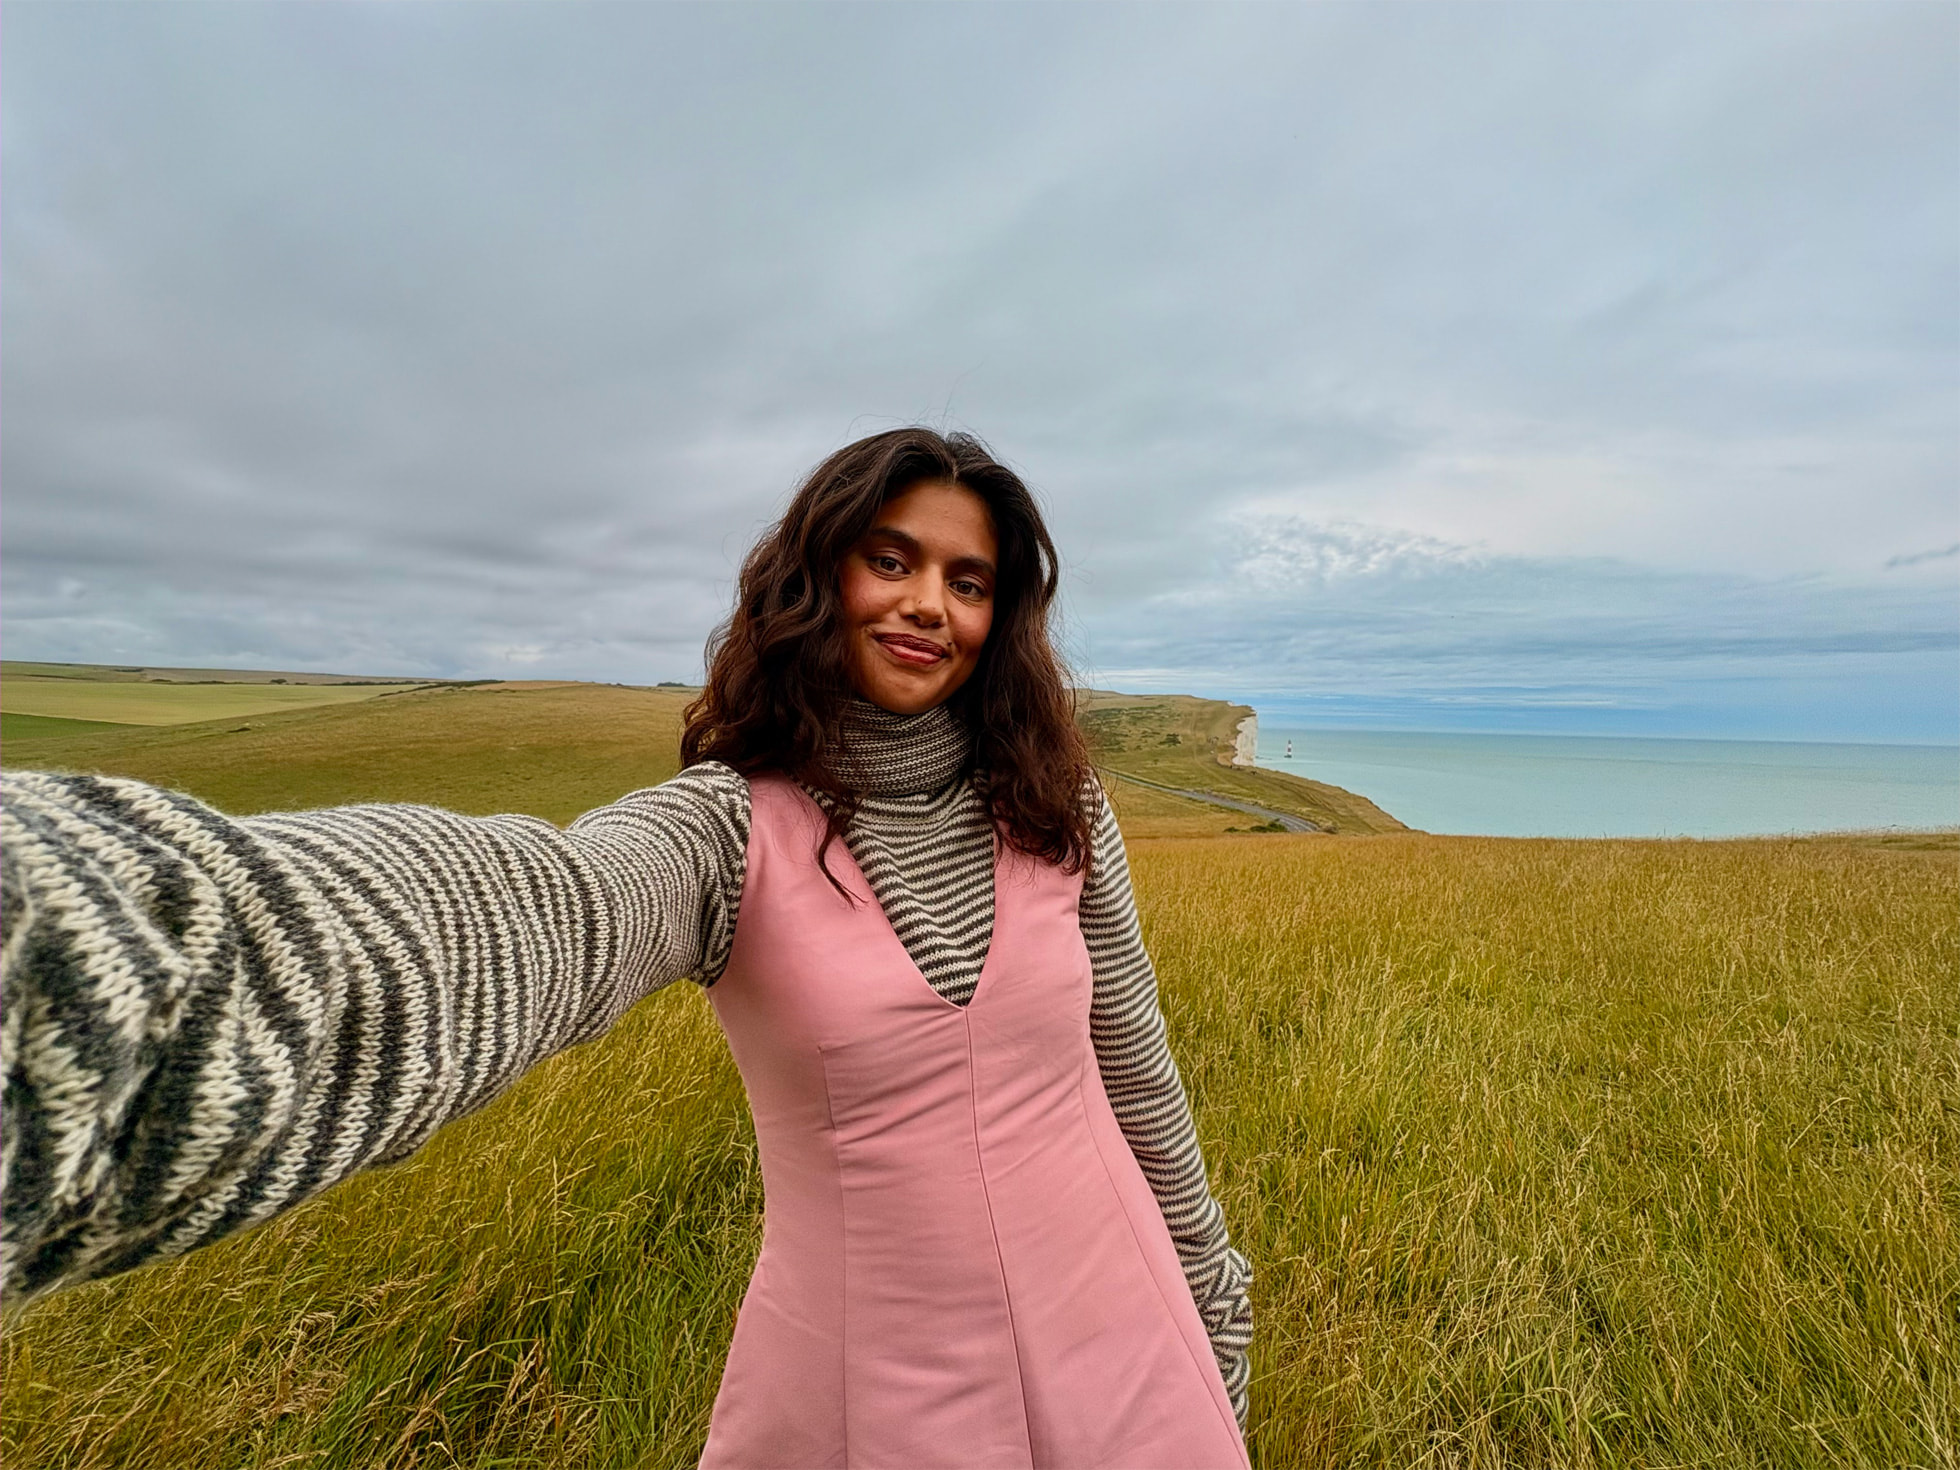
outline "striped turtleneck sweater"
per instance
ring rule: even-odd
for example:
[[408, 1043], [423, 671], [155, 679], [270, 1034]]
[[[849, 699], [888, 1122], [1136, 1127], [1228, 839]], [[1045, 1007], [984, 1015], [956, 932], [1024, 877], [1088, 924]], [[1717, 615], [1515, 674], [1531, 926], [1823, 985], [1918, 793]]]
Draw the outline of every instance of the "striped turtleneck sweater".
[[[12, 771], [4, 775], [4, 968], [0, 975], [5, 1100], [0, 1252], [10, 1302], [181, 1253], [289, 1208], [353, 1172], [408, 1155], [445, 1122], [484, 1104], [545, 1056], [603, 1033], [635, 1001], [679, 978], [714, 984], [729, 956], [743, 889], [751, 803], [746, 778], [711, 761], [558, 828], [523, 816], [472, 818], [420, 806], [378, 805], [232, 819], [189, 797], [126, 780]], [[1103, 793], [1093, 788], [1093, 844], [1079, 915], [1094, 974], [1091, 1034], [1112, 1108], [1163, 1211], [1234, 1404], [1244, 1419], [1251, 1326], [1248, 1273], [1212, 1197], [1139, 930], [1122, 839]], [[995, 831], [969, 773], [966, 733], [944, 709], [902, 717], [855, 702], [839, 741], [840, 769], [859, 802], [844, 839], [921, 974], [953, 1004], [970, 1001], [992, 936]]]

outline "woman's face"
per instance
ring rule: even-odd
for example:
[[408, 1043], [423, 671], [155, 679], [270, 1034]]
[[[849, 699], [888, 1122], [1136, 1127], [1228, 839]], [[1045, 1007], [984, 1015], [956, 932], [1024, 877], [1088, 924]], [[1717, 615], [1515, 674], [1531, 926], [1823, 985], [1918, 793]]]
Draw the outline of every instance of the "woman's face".
[[888, 500], [880, 510], [871, 530], [847, 553], [840, 574], [840, 590], [855, 688], [860, 697], [900, 715], [922, 712], [944, 702], [971, 677], [992, 624], [999, 549], [991, 514], [981, 498], [950, 482], [924, 482]]

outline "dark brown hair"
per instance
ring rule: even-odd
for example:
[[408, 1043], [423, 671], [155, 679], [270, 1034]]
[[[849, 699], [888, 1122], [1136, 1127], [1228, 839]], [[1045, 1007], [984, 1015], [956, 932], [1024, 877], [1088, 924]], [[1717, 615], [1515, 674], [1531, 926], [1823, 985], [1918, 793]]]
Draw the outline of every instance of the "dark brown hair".
[[1004, 842], [1075, 872], [1088, 860], [1089, 830], [1083, 799], [1091, 764], [1075, 721], [1071, 691], [1049, 638], [1048, 616], [1058, 585], [1057, 553], [1024, 481], [971, 435], [911, 427], [868, 436], [833, 453], [805, 478], [780, 520], [761, 538], [743, 563], [734, 610], [708, 643], [708, 685], [687, 710], [681, 748], [683, 766], [716, 759], [744, 773], [778, 770], [828, 798], [824, 849], [847, 828], [861, 794], [850, 789], [831, 760], [845, 710], [854, 693], [841, 610], [839, 568], [887, 501], [923, 483], [953, 483], [980, 497], [991, 513], [999, 548], [993, 622], [976, 669], [947, 705], [971, 733], [971, 770]]

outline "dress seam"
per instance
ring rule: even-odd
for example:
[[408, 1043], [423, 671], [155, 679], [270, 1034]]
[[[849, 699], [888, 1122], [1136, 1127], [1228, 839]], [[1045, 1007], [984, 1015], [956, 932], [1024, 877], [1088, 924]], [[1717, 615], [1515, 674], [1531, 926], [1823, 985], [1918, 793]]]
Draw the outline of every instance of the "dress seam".
[[1029, 1467], [1035, 1464], [1031, 1415], [1029, 1411], [1026, 1374], [1022, 1363], [1020, 1337], [1016, 1324], [1012, 1294], [1008, 1281], [987, 1173], [984, 1148], [982, 1143], [978, 1105], [977, 1070], [970, 1015], [962, 1014], [968, 1059], [968, 1089], [980, 1186], [1001, 1284], [1002, 1295], [1021, 1397], [1024, 1433], [1027, 1440]]
[[838, 1218], [840, 1231], [838, 1265], [840, 1281], [839, 1332], [843, 1347], [839, 1355], [839, 1397], [844, 1449], [844, 1465], [848, 1467], [851, 1455], [850, 1334], [850, 1219], [847, 1191], [843, 1184], [844, 1167], [829, 1076], [828, 1059], [819, 1055], [824, 1077], [825, 1106], [833, 1164], [832, 1172], [837, 1184]]
[[[1171, 1318], [1178, 1340], [1184, 1344], [1187, 1354], [1206, 1385], [1207, 1394], [1218, 1408], [1217, 1396], [1210, 1393], [1210, 1378], [1205, 1376], [1208, 1368], [1212, 1377], [1219, 1377], [1221, 1390], [1223, 1385], [1217, 1364], [1209, 1353], [1201, 1360], [1183, 1331], [1176, 1327], [1177, 1311], [1153, 1268], [1129, 1206], [1115, 1180], [1103, 1143], [1091, 1118], [1084, 1091], [1084, 1071], [1078, 1073], [1074, 1091], [1083, 1119], [1109, 1187], [1130, 1233], [1145, 1273]], [[1220, 1416], [1231, 1437], [1242, 1445], [1243, 1441], [1236, 1414], [1230, 1407], [1227, 1392], [1227, 1404]]]

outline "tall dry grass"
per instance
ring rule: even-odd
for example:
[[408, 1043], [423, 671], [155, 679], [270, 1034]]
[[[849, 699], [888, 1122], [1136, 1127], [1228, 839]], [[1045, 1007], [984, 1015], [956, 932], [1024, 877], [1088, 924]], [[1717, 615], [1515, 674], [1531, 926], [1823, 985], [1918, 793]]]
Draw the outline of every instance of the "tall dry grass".
[[1960, 893], [1952, 860], [1801, 843], [1699, 844], [1373, 839], [1297, 846], [1288, 862], [1221, 841], [1167, 848], [1142, 859], [1151, 934], [1226, 1208], [1261, 1270], [1256, 1449], [1263, 1464], [1937, 1466], [1960, 1455]]
[[[1954, 856], [1813, 843], [1510, 842], [1412, 837], [1140, 843], [1134, 858], [1149, 937], [1219, 1193], [1259, 1276], [1252, 1447], [1259, 1465], [1935, 1466], [1960, 1463], [1960, 873]], [[7, 1334], [0, 1458], [8, 1466], [679, 1466], [693, 1462], [756, 1233], [759, 1192], [738, 1085], [701, 996], [677, 990], [642, 1007], [605, 1040], [554, 1061], [405, 1165], [351, 1182], [283, 1221], [195, 1256], [45, 1303]]]

